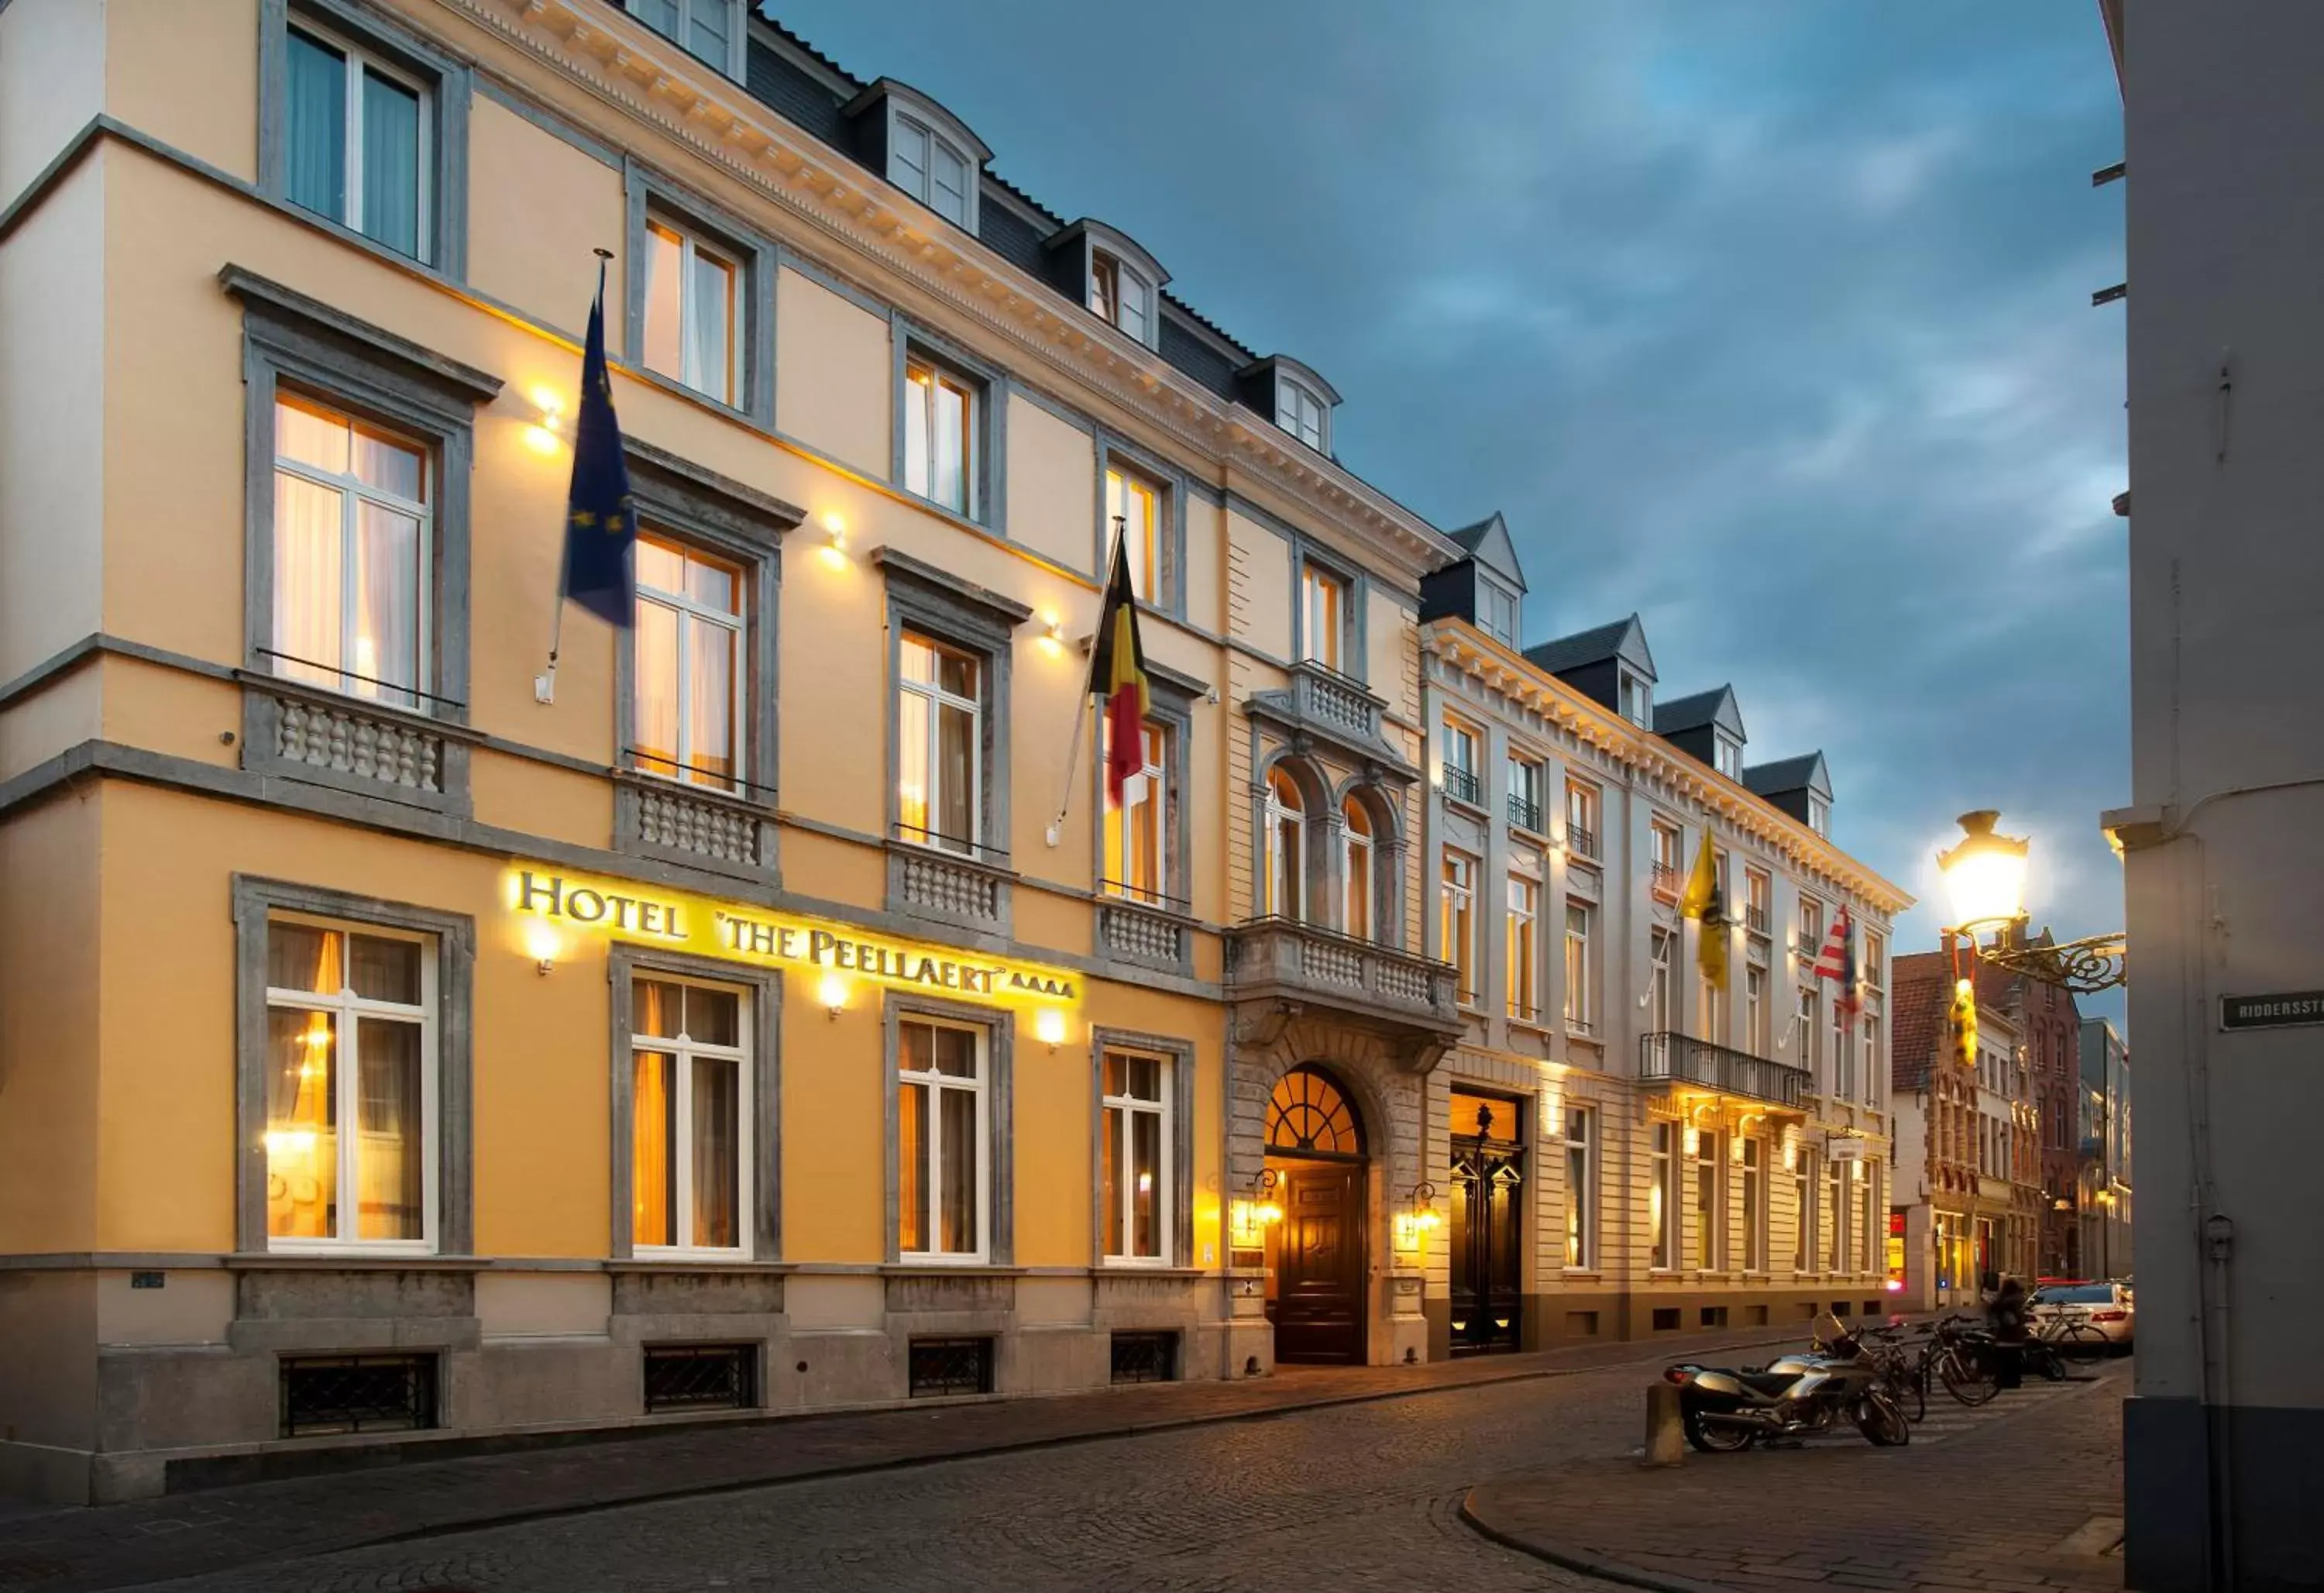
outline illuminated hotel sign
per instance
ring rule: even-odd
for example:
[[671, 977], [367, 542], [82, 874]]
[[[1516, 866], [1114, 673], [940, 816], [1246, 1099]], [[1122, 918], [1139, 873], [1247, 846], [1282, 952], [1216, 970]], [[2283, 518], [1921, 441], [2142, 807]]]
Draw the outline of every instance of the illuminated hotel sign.
[[807, 968], [856, 977], [885, 986], [941, 994], [1001, 1005], [1061, 1008], [1077, 1005], [1082, 996], [1078, 977], [1065, 971], [867, 933], [856, 927], [637, 884], [532, 868], [518, 868], [507, 875], [507, 901], [514, 914], [542, 926], [760, 966]]

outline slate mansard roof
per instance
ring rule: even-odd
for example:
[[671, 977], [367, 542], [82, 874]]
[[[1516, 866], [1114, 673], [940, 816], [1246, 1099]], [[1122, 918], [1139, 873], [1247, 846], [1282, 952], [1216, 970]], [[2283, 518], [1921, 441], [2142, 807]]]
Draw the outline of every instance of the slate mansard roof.
[[1638, 615], [1634, 614], [1626, 619], [1526, 648], [1524, 657], [1548, 673], [1557, 674], [1619, 658], [1651, 681], [1656, 676]]
[[1664, 736], [1716, 727], [1742, 740], [1745, 733], [1731, 683], [1686, 697], [1657, 702], [1654, 711], [1654, 730]]

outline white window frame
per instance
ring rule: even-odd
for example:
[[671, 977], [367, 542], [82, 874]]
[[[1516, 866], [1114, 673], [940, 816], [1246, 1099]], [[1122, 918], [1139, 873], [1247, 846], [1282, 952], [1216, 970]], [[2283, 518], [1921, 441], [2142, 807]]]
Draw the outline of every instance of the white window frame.
[[1598, 1212], [1600, 1153], [1597, 1140], [1598, 1113], [1593, 1106], [1568, 1105], [1565, 1108], [1565, 1229], [1563, 1270], [1569, 1273], [1594, 1272], [1599, 1264]]
[[[1649, 1154], [1650, 1180], [1648, 1196], [1649, 1272], [1666, 1274], [1680, 1270], [1677, 1264], [1683, 1242], [1676, 1172], [1680, 1164], [1683, 1138], [1681, 1125], [1674, 1121], [1665, 1120], [1650, 1123]], [[1656, 1224], [1652, 1202], [1657, 1193], [1661, 1198], [1660, 1221]], [[1655, 1248], [1660, 1247], [1661, 1261], [1655, 1260]]]
[[[339, 1060], [334, 1114], [337, 1128], [336, 1189], [340, 1191], [340, 1233], [328, 1237], [267, 1236], [266, 1248], [272, 1254], [365, 1254], [431, 1255], [438, 1246], [441, 1134], [439, 1117], [441, 1057], [438, 1020], [442, 938], [370, 922], [276, 909], [266, 913], [266, 926], [290, 922], [346, 936], [357, 935], [418, 944], [421, 951], [420, 1001], [416, 1006], [361, 997], [343, 982], [352, 972], [352, 949], [342, 956], [343, 989], [334, 994], [266, 986], [267, 1010], [320, 1012], [333, 1018]], [[360, 1236], [361, 1057], [358, 1022], [364, 1016], [416, 1023], [420, 1029], [421, 1074], [418, 1132], [421, 1135], [422, 1234], [419, 1239], [366, 1239]]]
[[[1329, 669], [1346, 673], [1345, 663], [1352, 642], [1350, 608], [1351, 582], [1336, 571], [1308, 561], [1303, 564], [1301, 577], [1301, 660], [1319, 663]], [[1328, 614], [1329, 656], [1321, 644], [1326, 627], [1318, 623]]]
[[1538, 882], [1522, 874], [1508, 875], [1507, 922], [1505, 927], [1508, 986], [1506, 996], [1508, 1018], [1531, 1025], [1541, 1022], [1539, 919], [1541, 887]]
[[[1720, 1271], [1725, 1258], [1728, 1198], [1723, 1134], [1719, 1129], [1696, 1129], [1696, 1151], [1688, 1157], [1688, 1209], [1694, 1241], [1686, 1270], [1700, 1272]], [[1708, 1211], [1703, 1209], [1704, 1174], [1710, 1174], [1710, 1200]]]
[[[1151, 347], [1154, 340], [1156, 286], [1146, 273], [1115, 252], [1092, 245], [1090, 255], [1088, 308], [1134, 341]], [[1100, 301], [1099, 281], [1102, 272], [1110, 269], [1114, 289], [1111, 307]], [[1135, 295], [1138, 325], [1126, 324], [1126, 314]]]
[[[925, 439], [923, 478], [913, 480], [908, 446], [899, 446], [898, 454], [904, 489], [927, 502], [973, 521], [982, 513], [982, 462], [988, 421], [986, 387], [982, 382], [914, 347], [904, 358], [901, 421], [909, 434], [918, 385], [921, 429]], [[960, 503], [955, 504], [936, 495], [936, 478], [939, 472], [936, 400], [939, 390], [947, 386], [963, 395], [962, 455], [958, 467], [962, 487]], [[926, 373], [926, 384], [915, 384], [915, 375]]]
[[1847, 1231], [1848, 1226], [1846, 1166], [1849, 1164], [1827, 1157], [1825, 1161], [1824, 1206], [1829, 1208], [1820, 1227], [1819, 1237], [1825, 1242], [1825, 1271], [1834, 1277], [1847, 1273]]
[[[343, 138], [346, 166], [343, 174], [345, 215], [326, 218], [391, 250], [394, 247], [364, 230], [362, 218], [364, 142], [362, 79], [369, 71], [417, 95], [416, 171], [418, 181], [414, 259], [424, 264], [432, 263], [435, 224], [435, 88], [429, 83], [341, 33], [317, 23], [302, 14], [290, 22], [289, 30], [342, 55], [347, 75], [343, 95], [346, 121]], [[282, 134], [286, 141], [291, 136], [287, 122]]]
[[1101, 1079], [1104, 1059], [1118, 1056], [1152, 1060], [1157, 1064], [1157, 1099], [1105, 1094], [1101, 1096], [1101, 1134], [1120, 1135], [1114, 1148], [1118, 1165], [1125, 1173], [1121, 1188], [1121, 1230], [1126, 1238], [1134, 1233], [1134, 1188], [1129, 1176], [1134, 1116], [1148, 1116], [1158, 1119], [1157, 1252], [1151, 1256], [1105, 1252], [1105, 1265], [1125, 1267], [1167, 1267], [1176, 1259], [1176, 1139], [1175, 1104], [1177, 1059], [1166, 1052], [1108, 1044], [1101, 1060]]
[[1331, 407], [1317, 392], [1278, 370], [1276, 375], [1277, 396], [1276, 422], [1280, 429], [1320, 452], [1329, 453]]
[[1596, 909], [1594, 904], [1569, 898], [1566, 903], [1563, 1010], [1564, 1025], [1571, 1033], [1588, 1036], [1595, 1033], [1594, 1011], [1591, 986], [1594, 979], [1593, 948]]
[[1457, 969], [1456, 1001], [1463, 1006], [1477, 1007], [1482, 1001], [1478, 950], [1477, 878], [1480, 863], [1471, 856], [1447, 846], [1443, 851], [1440, 875], [1440, 954]]
[[1807, 799], [1807, 823], [1812, 831], [1821, 837], [1829, 837], [1831, 819], [1831, 804], [1829, 801], [1812, 792]]
[[[973, 233], [977, 223], [981, 164], [971, 153], [927, 121], [891, 106], [887, 180], [940, 217]], [[958, 214], [945, 208], [936, 181], [938, 158], [945, 154], [958, 162], [961, 171], [961, 205]], [[918, 141], [920, 158], [917, 162], [906, 159], [907, 141]], [[917, 181], [911, 180], [910, 170], [916, 163], [918, 173]]]
[[1714, 735], [1714, 766], [1717, 773], [1733, 781], [1740, 781], [1740, 744], [1723, 735]]
[[[1116, 513], [1121, 514], [1124, 537], [1128, 541], [1133, 595], [1143, 603], [1158, 606], [1165, 602], [1169, 577], [1170, 505], [1167, 487], [1144, 472], [1125, 466], [1111, 458], [1105, 467], [1106, 520], [1102, 529], [1110, 557]], [[1141, 531], [1130, 513], [1134, 490], [1145, 493], [1151, 513]]]
[[[748, 704], [752, 688], [748, 607], [751, 571], [737, 560], [698, 549], [678, 538], [641, 526], [638, 534], [688, 559], [698, 558], [726, 569], [732, 576], [738, 610], [724, 612], [677, 593], [649, 586], [641, 577], [635, 583], [636, 602], [641, 607], [650, 601], [676, 614], [678, 665], [676, 771], [667, 772], [632, 761], [635, 773], [710, 790], [737, 792], [749, 789]], [[692, 626], [704, 624], [732, 633], [733, 667], [729, 731], [734, 774], [721, 784], [716, 779], [698, 779], [691, 760], [693, 672], [690, 667]], [[632, 670], [632, 737], [637, 717], [635, 699], [642, 670]]]
[[1478, 586], [1482, 600], [1480, 604], [1479, 627], [1494, 639], [1513, 649], [1518, 644], [1519, 602], [1516, 593], [1480, 575], [1478, 579]]
[[1796, 1026], [1801, 1039], [1800, 1066], [1810, 1074], [1810, 1090], [1821, 1093], [1821, 1042], [1822, 1022], [1821, 993], [1812, 980], [1801, 986]]
[[1675, 960], [1677, 936], [1674, 931], [1656, 927], [1649, 930], [1649, 974], [1647, 996], [1647, 1032], [1670, 1033], [1674, 1023], [1673, 970]]
[[1743, 1158], [1738, 1164], [1742, 1188], [1744, 1254], [1741, 1270], [1752, 1273], [1765, 1273], [1768, 1269], [1769, 1190], [1768, 1142], [1762, 1137], [1748, 1136], [1742, 1140]]
[[1758, 967], [1747, 967], [1745, 970], [1746, 1023], [1746, 1048], [1752, 1056], [1766, 1058], [1770, 1048], [1770, 1027], [1766, 999], [1767, 972]]
[[[350, 409], [296, 389], [278, 386], [268, 422], [272, 431], [272, 468], [339, 493], [341, 500], [339, 625], [341, 659], [337, 662], [272, 657], [272, 673], [354, 697], [426, 712], [434, 707], [435, 505], [438, 495], [439, 449], [431, 441], [367, 421]], [[361, 676], [353, 657], [356, 640], [359, 501], [368, 501], [394, 513], [417, 517], [419, 554], [415, 590], [415, 681], [407, 688]], [[285, 455], [279, 412], [284, 404], [320, 411], [349, 426], [349, 468], [341, 475]], [[422, 500], [414, 502], [361, 482], [355, 474], [354, 431], [368, 427], [420, 454]], [[275, 571], [277, 602], [281, 592], [281, 528], [277, 523], [268, 556]], [[331, 671], [339, 677], [336, 685], [315, 681], [298, 665]], [[267, 615], [269, 638], [281, 652], [279, 616]]]
[[[650, 259], [653, 236], [658, 232], [678, 244], [679, 370], [671, 371], [649, 362], [641, 332], [641, 360], [647, 367], [707, 398], [733, 409], [746, 408], [745, 366], [749, 319], [752, 311], [749, 263], [736, 250], [703, 236], [695, 225], [658, 208], [650, 208], [645, 220], [646, 244]], [[724, 392], [709, 386], [699, 357], [699, 332], [703, 307], [696, 282], [696, 264], [703, 256], [724, 267], [733, 288], [726, 329], [727, 365]]]
[[[1173, 756], [1171, 739], [1176, 731], [1169, 722], [1149, 718], [1142, 722], [1140, 733], [1140, 767], [1135, 790], [1125, 781], [1121, 804], [1105, 816], [1107, 846], [1117, 852], [1120, 868], [1109, 867], [1102, 887], [1108, 895], [1157, 905], [1170, 900], [1174, 819], [1169, 801], [1168, 767]], [[1155, 878], [1149, 886], [1126, 878], [1132, 849], [1130, 844], [1131, 816], [1150, 803], [1157, 829], [1154, 854]], [[1101, 720], [1109, 745], [1114, 732], [1110, 720]]]
[[1635, 725], [1651, 727], [1652, 708], [1649, 689], [1645, 678], [1626, 668], [1619, 668], [1618, 672], [1618, 710], [1621, 717]]
[[746, 58], [746, 11], [741, 0], [670, 0], [678, 14], [677, 33], [665, 33], [648, 19], [640, 0], [622, 0], [623, 7], [657, 35], [669, 40], [697, 61], [708, 60], [694, 52], [690, 41], [691, 26], [697, 13], [723, 11], [727, 14], [726, 35], [728, 60], [706, 62], [731, 78], [740, 79]]
[[[746, 988], [678, 974], [649, 966], [632, 968], [632, 989], [640, 980], [703, 989], [730, 997], [736, 1004], [738, 1043], [731, 1046], [695, 1041], [687, 1035], [665, 1038], [641, 1033], [634, 1022], [635, 999], [632, 996], [629, 1062], [634, 1078], [635, 1060], [641, 1051], [668, 1054], [677, 1060], [671, 1088], [673, 1195], [679, 1238], [670, 1246], [632, 1242], [632, 1253], [638, 1257], [729, 1259], [754, 1255], [753, 1213], [757, 1198], [753, 1173], [756, 1162], [754, 1078], [753, 992]], [[693, 1244], [694, 1179], [691, 1072], [696, 1056], [733, 1062], [737, 1079], [737, 1243], [730, 1247]], [[637, 1172], [633, 1162], [631, 1175], [633, 1201]], [[621, 1147], [621, 1153], [634, 1156], [634, 1145]]]
[[[1264, 852], [1267, 864], [1268, 915], [1301, 922], [1307, 922], [1307, 838], [1305, 821], [1304, 797], [1289, 774], [1279, 768], [1269, 772], [1264, 797]], [[1287, 825], [1296, 835], [1298, 857], [1287, 860], [1284, 854], [1283, 829]], [[1286, 805], [1279, 792], [1286, 785], [1302, 804], [1296, 808]], [[1278, 886], [1288, 885], [1293, 899], [1287, 903], [1278, 899]]]
[[1812, 1275], [1816, 1271], [1817, 1249], [1817, 1201], [1819, 1186], [1813, 1152], [1803, 1146], [1794, 1151], [1794, 1165], [1792, 1174], [1794, 1196], [1794, 1271], [1795, 1276]]
[[[969, 835], [963, 837], [939, 836], [931, 829], [924, 834], [901, 833], [902, 839], [934, 849], [973, 855], [983, 849], [984, 729], [982, 697], [992, 660], [974, 649], [961, 647], [928, 630], [907, 624], [904, 633], [940, 654], [948, 653], [972, 660], [978, 671], [978, 694], [965, 697], [944, 690], [939, 680], [913, 681], [899, 664], [896, 684], [899, 693], [917, 696], [926, 700], [927, 788], [924, 807], [932, 825], [945, 806], [941, 780], [942, 710], [946, 708], [964, 709], [970, 715]], [[901, 762], [899, 758], [899, 813], [902, 812]], [[898, 737], [902, 736], [902, 714], [898, 717]], [[909, 831], [899, 820], [899, 830]]]
[[[1357, 830], [1351, 820], [1360, 813], [1369, 824], [1371, 817], [1351, 795], [1343, 805], [1341, 828], [1341, 878], [1346, 918], [1342, 931], [1353, 938], [1370, 941], [1375, 938], [1379, 882], [1375, 872], [1379, 856], [1373, 835]], [[1360, 894], [1354, 889], [1356, 875], [1354, 862], [1360, 855], [1363, 860], [1363, 888]]]
[[1565, 781], [1566, 813], [1566, 844], [1570, 849], [1575, 849], [1572, 831], [1577, 826], [1590, 834], [1595, 846], [1602, 847], [1602, 829], [1599, 820], [1601, 811], [1600, 792], [1595, 784], [1570, 777]]
[[[1542, 794], [1545, 773], [1541, 761], [1512, 749], [1505, 758], [1508, 797], [1530, 804], [1536, 820], [1534, 829], [1544, 833], [1550, 819], [1543, 808]], [[1515, 824], [1514, 815], [1509, 815], [1509, 823]]]
[[902, 1091], [914, 1084], [930, 1087], [926, 1127], [930, 1149], [927, 1177], [928, 1217], [927, 1238], [935, 1239], [942, 1231], [941, 1193], [945, 1186], [942, 1092], [947, 1090], [971, 1092], [974, 1101], [973, 1136], [978, 1172], [975, 1194], [977, 1244], [973, 1251], [906, 1250], [901, 1245], [902, 1209], [899, 1187], [897, 1242], [899, 1259], [927, 1264], [983, 1264], [991, 1254], [991, 1224], [993, 1144], [990, 1127], [991, 1058], [991, 1033], [985, 1024], [955, 1021], [918, 1012], [907, 1012], [897, 1016], [897, 1029], [913, 1025], [964, 1032], [973, 1036], [975, 1072], [971, 1079], [931, 1070], [915, 1070], [904, 1068], [899, 1038], [895, 1063], [899, 1094], [895, 1134], [899, 1170], [901, 1159]]

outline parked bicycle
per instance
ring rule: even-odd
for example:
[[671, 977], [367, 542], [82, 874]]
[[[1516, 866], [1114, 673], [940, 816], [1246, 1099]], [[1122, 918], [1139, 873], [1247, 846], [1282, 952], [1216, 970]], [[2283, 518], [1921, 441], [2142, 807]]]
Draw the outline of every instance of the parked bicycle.
[[[1911, 1329], [1898, 1322], [1885, 1327], [1865, 1329], [1866, 1348], [1877, 1366], [1883, 1385], [1909, 1421], [1917, 1423], [1925, 1419], [1930, 1342], [1927, 1329]], [[1908, 1345], [1905, 1341], [1908, 1336], [1917, 1340]]]

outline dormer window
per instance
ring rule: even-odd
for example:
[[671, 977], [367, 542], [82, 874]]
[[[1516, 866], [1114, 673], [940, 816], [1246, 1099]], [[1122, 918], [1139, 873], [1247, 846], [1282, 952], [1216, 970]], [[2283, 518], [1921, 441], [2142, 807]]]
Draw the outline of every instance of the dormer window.
[[1722, 735], [1716, 737], [1715, 751], [1715, 766], [1719, 773], [1731, 780], [1740, 781], [1740, 745], [1731, 738]]
[[1622, 717], [1635, 725], [1648, 726], [1651, 722], [1651, 700], [1648, 684], [1642, 677], [1624, 669], [1619, 677], [1618, 708]]
[[1828, 799], [1811, 792], [1807, 801], [1807, 821], [1812, 830], [1820, 836], [1830, 837], [1831, 804]]
[[1277, 422], [1280, 428], [1319, 451], [1328, 451], [1328, 407], [1320, 395], [1291, 377], [1278, 373], [1277, 379]]
[[730, 77], [740, 77], [742, 61], [742, 0], [624, 0], [626, 9], [650, 27]]
[[967, 228], [971, 224], [972, 164], [966, 154], [940, 134], [899, 112], [890, 138], [889, 180], [946, 219]]
[[1153, 286], [1139, 270], [1108, 251], [1093, 248], [1091, 255], [1089, 309], [1140, 344], [1149, 342], [1149, 329], [1153, 324]]
[[1480, 577], [1478, 582], [1478, 605], [1477, 622], [1480, 629], [1505, 645], [1513, 648], [1517, 647], [1518, 616], [1518, 599], [1515, 593]]

